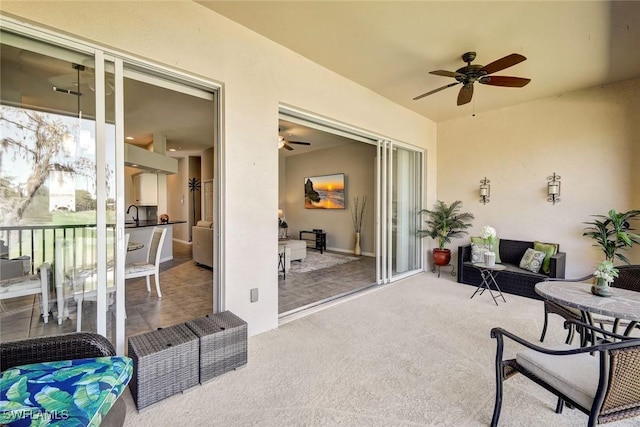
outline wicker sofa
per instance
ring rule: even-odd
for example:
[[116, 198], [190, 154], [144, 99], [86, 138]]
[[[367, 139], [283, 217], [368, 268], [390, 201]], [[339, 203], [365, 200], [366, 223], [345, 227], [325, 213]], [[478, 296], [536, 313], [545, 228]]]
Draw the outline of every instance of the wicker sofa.
[[[13, 341], [7, 341], [0, 343], [0, 371], [5, 371], [18, 366], [38, 363], [110, 356], [115, 356], [115, 351], [111, 343], [105, 338], [99, 334], [82, 332], [30, 338]], [[126, 414], [126, 406], [122, 398], [118, 398], [103, 418], [100, 425], [104, 427], [123, 426]]]
[[[496, 275], [496, 281], [501, 290], [505, 292], [535, 299], [544, 299], [535, 292], [535, 284], [550, 278], [565, 278], [565, 270], [566, 254], [560, 251], [550, 258], [550, 274], [535, 273], [518, 267], [526, 249], [534, 247], [534, 241], [524, 241], [500, 239], [499, 252], [501, 263], [508, 268]], [[479, 287], [482, 282], [480, 271], [474, 267], [471, 261], [471, 244], [458, 247], [458, 282]]]

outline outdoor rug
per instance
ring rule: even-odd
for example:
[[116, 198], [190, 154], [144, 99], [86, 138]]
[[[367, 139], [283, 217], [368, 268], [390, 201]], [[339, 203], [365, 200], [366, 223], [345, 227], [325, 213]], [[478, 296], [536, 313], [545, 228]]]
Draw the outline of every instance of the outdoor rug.
[[359, 259], [359, 257], [338, 254], [325, 252], [321, 255], [319, 251], [312, 250], [307, 250], [307, 257], [301, 261], [295, 261], [291, 262], [291, 268], [290, 273], [304, 273], [327, 268], [354, 261]]

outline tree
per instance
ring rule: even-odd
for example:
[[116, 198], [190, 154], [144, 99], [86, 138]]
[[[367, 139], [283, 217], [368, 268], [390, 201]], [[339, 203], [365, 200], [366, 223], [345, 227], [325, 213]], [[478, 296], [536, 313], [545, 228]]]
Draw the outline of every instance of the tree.
[[0, 127], [2, 131], [2, 137], [0, 141], [0, 170], [8, 163], [20, 159], [30, 166], [23, 181], [18, 182], [18, 178], [5, 176], [0, 182], [0, 223], [7, 225], [19, 222], [37, 192], [47, 180], [50, 171], [64, 171], [95, 178], [95, 160], [85, 157], [76, 157], [74, 153], [67, 153], [65, 149], [64, 138], [70, 131], [67, 125], [53, 115], [29, 110], [5, 106], [0, 106]]
[[76, 190], [75, 193], [76, 207], [76, 211], [85, 211], [96, 210], [97, 206], [96, 199], [88, 191], [84, 190]]

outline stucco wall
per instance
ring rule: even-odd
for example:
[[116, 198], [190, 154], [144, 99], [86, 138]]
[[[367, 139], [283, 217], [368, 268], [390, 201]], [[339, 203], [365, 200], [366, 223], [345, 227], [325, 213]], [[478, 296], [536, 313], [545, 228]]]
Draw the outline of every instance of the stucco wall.
[[[562, 251], [567, 252], [567, 277], [577, 277], [590, 273], [602, 256], [587, 237], [582, 236], [583, 222], [591, 220], [590, 215], [605, 214], [612, 208], [622, 211], [639, 208], [639, 179], [638, 168], [640, 137], [639, 111], [640, 107], [640, 78], [608, 86], [580, 91], [438, 124], [438, 198], [447, 202], [459, 199], [463, 201], [465, 208], [476, 215], [472, 236], [485, 224], [495, 226], [500, 237], [523, 240], [539, 240], [559, 243]], [[548, 203], [546, 195], [547, 177], [555, 172], [561, 176], [561, 203]], [[484, 205], [479, 202], [479, 181], [485, 176], [491, 180], [491, 202]], [[631, 262], [640, 263], [640, 251], [634, 249]], [[468, 238], [459, 240], [454, 246], [468, 242]]]
[[[222, 104], [224, 156], [222, 160], [224, 181], [223, 232], [225, 308], [233, 311], [248, 322], [250, 335], [277, 327], [277, 276], [274, 261], [277, 250], [277, 228], [273, 224], [278, 205], [278, 166], [277, 133], [279, 103], [287, 104], [428, 150], [427, 205], [435, 201], [435, 154], [436, 128], [435, 123], [383, 98], [193, 2], [25, 2], [3, 1], [0, 6], [4, 14], [26, 20], [48, 27], [222, 83], [224, 89]], [[249, 289], [259, 287], [260, 301], [251, 304]]]

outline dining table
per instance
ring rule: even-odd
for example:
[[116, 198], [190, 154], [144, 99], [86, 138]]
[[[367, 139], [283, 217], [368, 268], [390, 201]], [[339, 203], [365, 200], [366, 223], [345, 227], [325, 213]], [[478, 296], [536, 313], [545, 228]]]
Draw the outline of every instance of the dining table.
[[591, 283], [583, 282], [559, 281], [546, 281], [535, 284], [535, 292], [553, 302], [580, 310], [584, 320], [593, 325], [592, 314], [607, 316], [614, 318], [614, 332], [619, 322], [623, 320], [629, 322], [623, 334], [627, 337], [640, 321], [640, 292], [619, 288], [612, 288], [613, 294], [608, 297], [597, 296], [591, 293]]
[[144, 246], [144, 244], [143, 243], [133, 242], [129, 242], [127, 246], [127, 252], [138, 250], [143, 248]]

